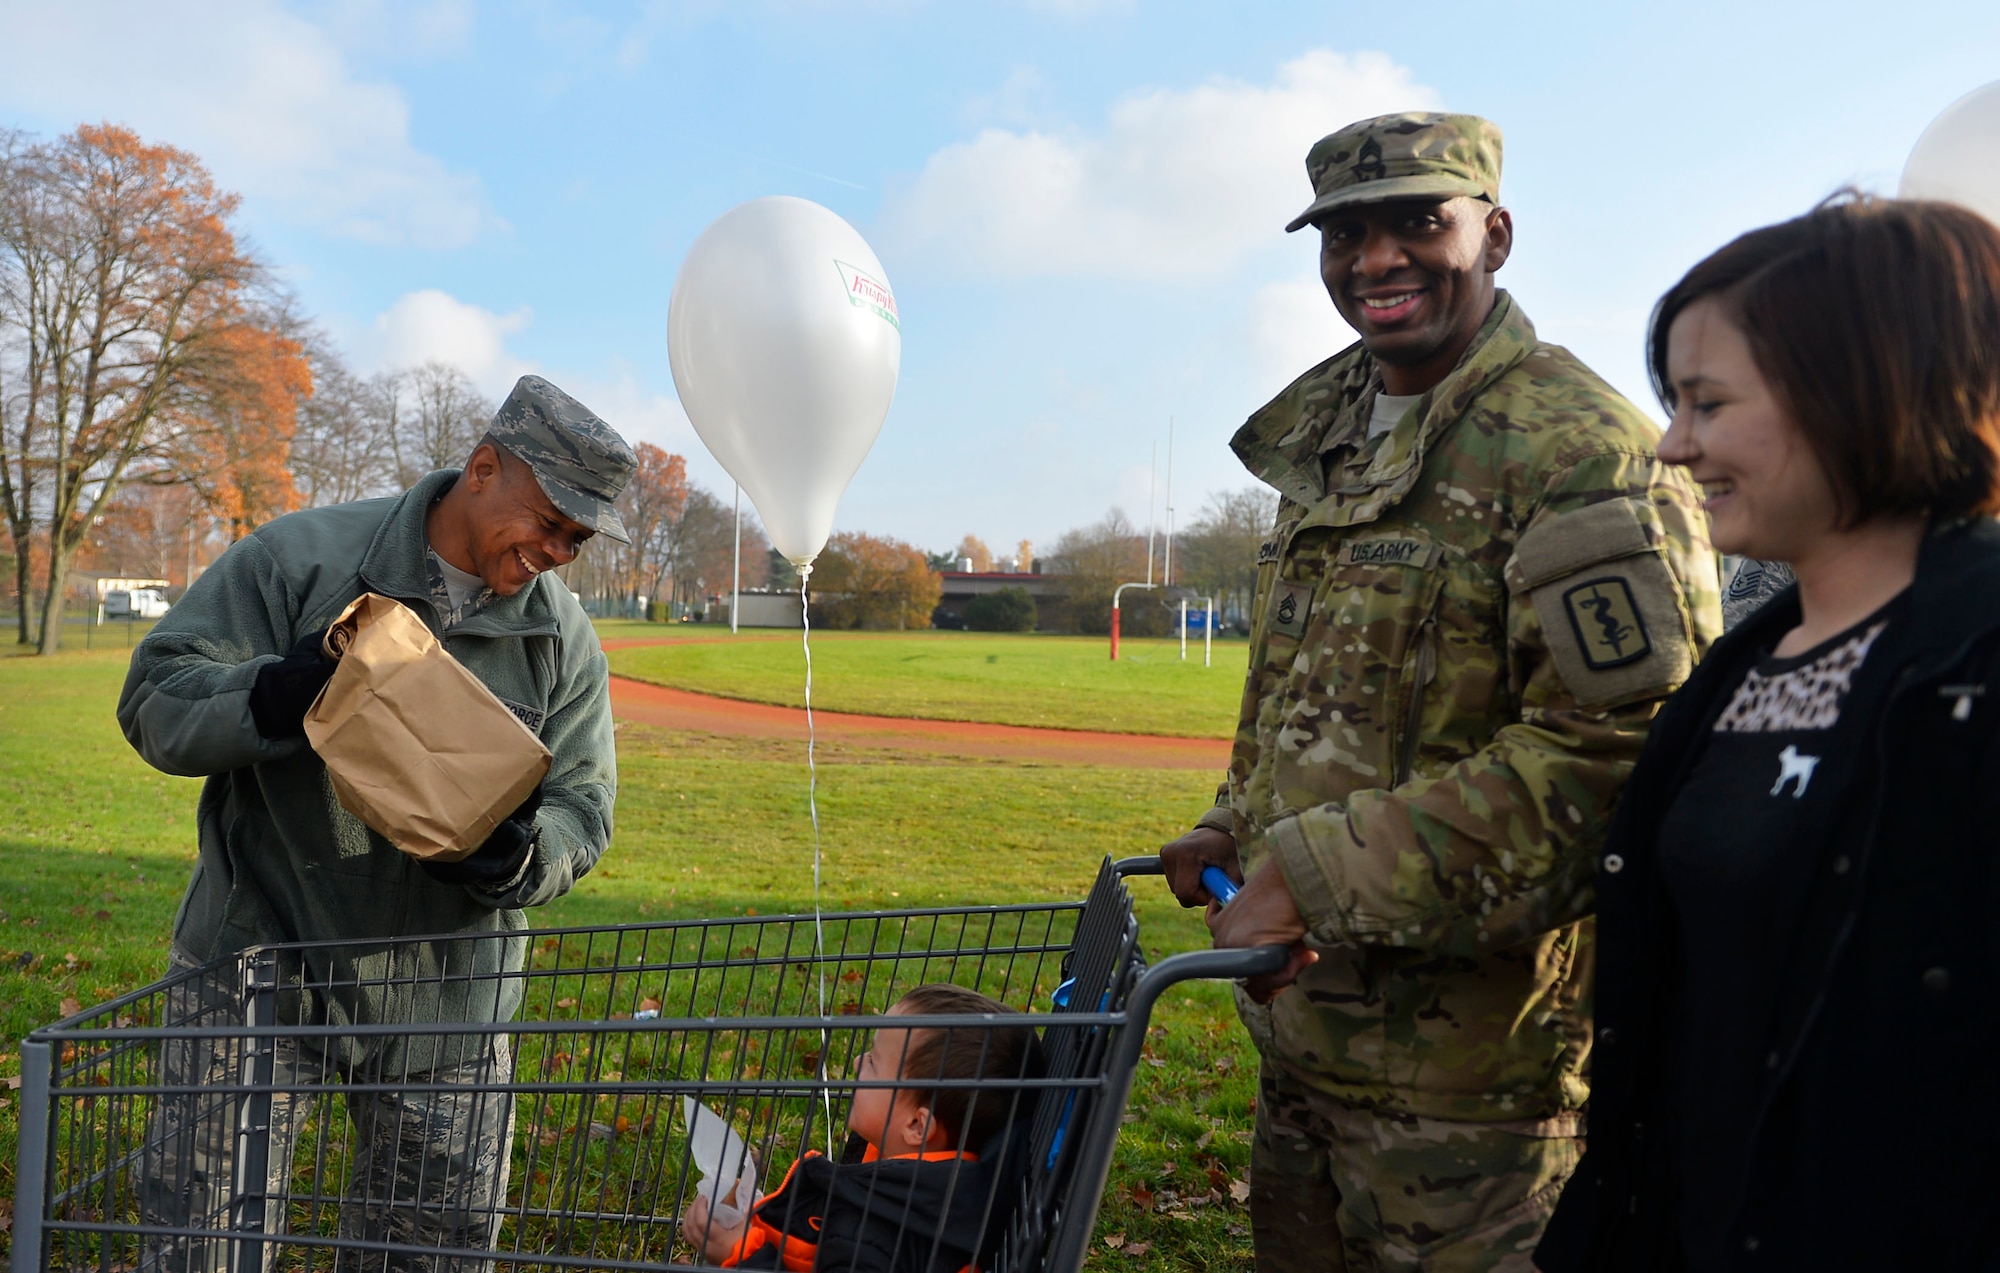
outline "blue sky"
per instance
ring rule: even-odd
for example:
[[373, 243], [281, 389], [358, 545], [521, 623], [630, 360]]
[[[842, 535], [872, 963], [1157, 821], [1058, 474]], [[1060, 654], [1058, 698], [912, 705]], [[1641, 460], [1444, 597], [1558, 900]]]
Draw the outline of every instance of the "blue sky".
[[1515, 210], [1518, 248], [1501, 276], [1548, 339], [1571, 347], [1649, 410], [1638, 348], [1649, 304], [1691, 262], [1741, 229], [1794, 213], [1844, 182], [1888, 192], [1922, 127], [1954, 98], [2000, 76], [2000, 5], [1989, 3], [1172, 4], [1133, 0], [690, 0], [599, 4], [226, 0], [188, 5], [0, 2], [0, 36], [16, 53], [0, 83], [0, 123], [47, 134], [102, 118], [201, 153], [222, 183], [245, 194], [241, 226], [362, 371], [445, 357], [497, 396], [524, 370], [547, 374], [628, 432], [687, 454], [697, 479], [729, 493], [674, 401], [663, 332], [677, 262], [707, 222], [740, 200], [783, 192], [824, 202], [867, 235], [894, 284], [904, 324], [903, 379], [879, 443], [849, 489], [838, 523], [942, 548], [973, 532], [1000, 550], [1025, 537], [1040, 545], [1116, 506], [1144, 521], [1150, 448], [1177, 422], [1176, 504], [1185, 523], [1208, 493], [1247, 484], [1224, 443], [1249, 410], [1348, 339], [1316, 281], [1316, 242], [1281, 228], [1309, 199], [1301, 159], [1312, 140], [1360, 115], [1421, 106], [1473, 111], [1496, 119], [1508, 137], [1503, 199]]

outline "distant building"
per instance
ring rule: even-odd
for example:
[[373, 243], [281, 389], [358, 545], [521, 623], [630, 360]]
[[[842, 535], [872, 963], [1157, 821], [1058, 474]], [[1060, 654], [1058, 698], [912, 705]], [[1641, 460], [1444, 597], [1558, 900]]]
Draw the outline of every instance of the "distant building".
[[[740, 606], [739, 627], [757, 627], [798, 629], [802, 627], [802, 604], [797, 592], [746, 591], [738, 596]], [[719, 607], [716, 612], [725, 623], [728, 617], [729, 597], [718, 597]]]
[[1057, 577], [1036, 573], [946, 571], [940, 573], [942, 592], [940, 601], [933, 613], [932, 626], [938, 628], [964, 628], [963, 607], [974, 598], [1010, 587], [1024, 589], [1037, 601], [1038, 629], [1046, 630], [1053, 626], [1049, 621], [1053, 614], [1061, 612], [1061, 586]]

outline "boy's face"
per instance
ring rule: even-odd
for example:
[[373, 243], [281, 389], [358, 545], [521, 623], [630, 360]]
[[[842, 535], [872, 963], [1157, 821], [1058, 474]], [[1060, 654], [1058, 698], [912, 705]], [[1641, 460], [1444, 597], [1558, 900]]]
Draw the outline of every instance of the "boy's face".
[[[919, 1091], [875, 1087], [857, 1089], [850, 1110], [848, 1127], [887, 1156], [919, 1152], [925, 1148], [931, 1129], [928, 1107], [922, 1103]], [[865, 1081], [881, 1081], [902, 1077], [904, 1058], [913, 1040], [915, 1031], [883, 1028], [876, 1033], [870, 1050], [862, 1056], [856, 1078]], [[887, 1016], [907, 1015], [898, 1004], [888, 1009]]]

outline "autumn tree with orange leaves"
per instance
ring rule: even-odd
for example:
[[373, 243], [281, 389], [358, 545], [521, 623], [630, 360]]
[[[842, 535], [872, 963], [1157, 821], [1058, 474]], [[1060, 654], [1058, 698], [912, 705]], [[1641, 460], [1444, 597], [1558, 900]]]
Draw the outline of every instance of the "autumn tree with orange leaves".
[[639, 442], [634, 449], [638, 464], [617, 503], [630, 542], [622, 555], [623, 574], [633, 597], [653, 598], [659, 594], [663, 581], [672, 572], [677, 533], [690, 494], [685, 458], [651, 443]]
[[172, 147], [149, 145], [123, 127], [87, 125], [49, 143], [0, 132], [0, 507], [15, 548], [21, 642], [31, 640], [31, 545], [41, 540], [46, 572], [37, 644], [44, 655], [59, 648], [64, 587], [76, 551], [125, 485], [137, 480], [189, 480], [238, 533], [298, 504], [285, 459], [299, 403], [312, 388], [302, 349], [268, 301], [266, 273], [238, 246], [228, 225], [237, 197], [219, 190], [196, 157]]
[[874, 628], [927, 629], [942, 593], [941, 577], [930, 569], [923, 551], [902, 541], [860, 533], [834, 534], [815, 566], [809, 584], [815, 624], [833, 628]]

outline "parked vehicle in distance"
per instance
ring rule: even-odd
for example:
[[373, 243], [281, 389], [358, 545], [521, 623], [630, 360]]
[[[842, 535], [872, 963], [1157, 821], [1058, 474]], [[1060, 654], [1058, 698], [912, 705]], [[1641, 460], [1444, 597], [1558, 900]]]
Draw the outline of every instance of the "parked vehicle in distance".
[[105, 593], [103, 613], [107, 619], [127, 620], [136, 619], [156, 619], [164, 616], [171, 607], [160, 589], [113, 590]]

